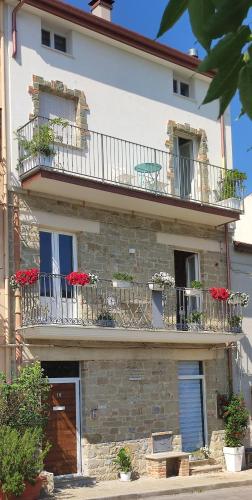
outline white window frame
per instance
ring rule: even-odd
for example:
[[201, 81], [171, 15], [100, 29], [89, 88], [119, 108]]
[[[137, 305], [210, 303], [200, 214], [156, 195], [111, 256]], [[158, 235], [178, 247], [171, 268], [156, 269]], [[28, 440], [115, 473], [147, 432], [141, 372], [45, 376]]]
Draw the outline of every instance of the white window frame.
[[[42, 23], [41, 26], [41, 46], [44, 48], [55, 51], [56, 52], [65, 55], [71, 55], [72, 42], [71, 41], [71, 35], [69, 32], [67, 33], [58, 29], [55, 27], [48, 26], [44, 23]], [[54, 35], [57, 35], [65, 38], [66, 40], [66, 52], [60, 50], [55, 48], [54, 41]], [[42, 43], [42, 30], [44, 30], [50, 33], [50, 41], [51, 45], [49, 46]]]
[[[172, 87], [172, 92], [174, 96], [179, 96], [185, 99], [190, 99], [190, 100], [194, 99], [194, 89], [193, 80], [182, 76], [183, 75], [173, 74]], [[189, 89], [189, 96], [185, 96], [182, 94], [181, 93], [181, 83], [188, 85]], [[177, 82], [177, 86], [178, 92], [175, 92], [173, 88], [174, 83], [173, 82], [175, 79]]]
[[77, 474], [69, 474], [61, 476], [56, 477], [71, 477], [79, 475], [83, 473], [82, 466], [81, 440], [81, 410], [80, 412], [81, 406], [81, 381], [79, 377], [73, 377], [71, 378], [49, 378], [49, 383], [53, 384], [57, 384], [64, 383], [64, 384], [71, 383], [75, 383], [75, 388], [76, 410], [76, 434], [77, 456]]
[[202, 380], [202, 393], [203, 413], [203, 421], [204, 429], [205, 445], [208, 446], [208, 432], [207, 413], [206, 392], [206, 384], [204, 372], [204, 364], [202, 361], [203, 374], [199, 375], [178, 375], [178, 380]]

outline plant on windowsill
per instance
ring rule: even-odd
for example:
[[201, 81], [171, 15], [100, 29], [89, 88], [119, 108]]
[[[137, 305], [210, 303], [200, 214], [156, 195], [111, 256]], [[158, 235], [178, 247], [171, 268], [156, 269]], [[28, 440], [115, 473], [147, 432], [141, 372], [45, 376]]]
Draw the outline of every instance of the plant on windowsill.
[[114, 328], [115, 326], [115, 322], [112, 315], [107, 311], [103, 311], [98, 317], [96, 323], [98, 326]]
[[129, 481], [131, 480], [132, 468], [132, 464], [130, 455], [127, 449], [125, 448], [121, 448], [117, 454], [117, 455], [113, 462], [117, 467], [119, 469], [120, 479], [122, 481]]
[[55, 145], [59, 142], [58, 137], [59, 137], [57, 128], [60, 127], [63, 129], [68, 125], [67, 121], [60, 118], [49, 119], [46, 123], [37, 124], [34, 128], [33, 134], [31, 140], [24, 137], [22, 129], [16, 132], [16, 136], [19, 146], [22, 151], [22, 155], [19, 159], [18, 164], [18, 168], [22, 165], [24, 161], [32, 161], [35, 166], [41, 165], [47, 167], [51, 167], [53, 158], [56, 154]]
[[241, 471], [244, 454], [243, 440], [245, 436], [248, 424], [249, 413], [245, 406], [244, 399], [242, 395], [233, 394], [224, 409], [224, 411], [225, 443], [223, 450], [226, 463], [227, 472], [237, 472]]
[[195, 296], [197, 297], [202, 295], [202, 282], [197, 280], [193, 280], [191, 283], [191, 288], [186, 288], [185, 293], [186, 296]]
[[203, 330], [204, 328], [202, 324], [202, 321], [204, 317], [204, 313], [202, 312], [197, 311], [193, 311], [189, 316], [187, 320], [188, 330], [194, 331]]
[[133, 284], [133, 276], [126, 273], [118, 272], [117, 272], [113, 274], [113, 279], [112, 283], [114, 288], [131, 288]]
[[232, 316], [228, 318], [229, 330], [230, 331], [236, 333], [241, 333], [242, 331], [242, 317], [238, 315], [232, 315]]
[[150, 282], [148, 284], [149, 288], [154, 291], [162, 291], [166, 288], [174, 288], [175, 284], [175, 280], [172, 276], [165, 272], [158, 272], [160, 273], [155, 273], [152, 277]]
[[221, 204], [221, 205], [225, 206], [229, 208], [240, 209], [240, 200], [242, 199], [244, 188], [244, 182], [247, 178], [246, 174], [236, 169], [228, 169], [224, 171], [224, 175], [219, 184], [219, 189], [218, 200]]

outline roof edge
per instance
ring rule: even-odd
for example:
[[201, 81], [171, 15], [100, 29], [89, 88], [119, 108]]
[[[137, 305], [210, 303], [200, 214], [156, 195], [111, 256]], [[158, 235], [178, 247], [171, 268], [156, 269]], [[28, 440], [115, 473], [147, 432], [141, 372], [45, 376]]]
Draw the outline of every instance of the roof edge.
[[[41, 0], [25, 0], [25, 3], [31, 6], [66, 20], [90, 30], [108, 37], [119, 42], [172, 63], [191, 70], [196, 71], [199, 64], [200, 60], [186, 54], [170, 47], [150, 39], [118, 25], [100, 18], [59, 0]], [[200, 73], [210, 78], [215, 76], [214, 72]]]

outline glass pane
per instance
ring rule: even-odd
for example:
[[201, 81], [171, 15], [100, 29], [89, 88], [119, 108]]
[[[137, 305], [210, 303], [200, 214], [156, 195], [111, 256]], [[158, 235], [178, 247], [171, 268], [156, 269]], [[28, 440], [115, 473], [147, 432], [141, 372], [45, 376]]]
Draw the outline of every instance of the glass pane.
[[177, 83], [178, 83], [176, 79], [173, 79], [173, 92], [176, 93], [178, 92], [178, 87]]
[[63, 52], [66, 52], [66, 38], [62, 36], [55, 34], [54, 37], [54, 48]]
[[[40, 232], [40, 272], [50, 274], [52, 273], [52, 234], [48, 232]], [[47, 276], [40, 276], [40, 296], [53, 296], [53, 283], [51, 277]]]
[[46, 30], [42, 29], [41, 32], [41, 42], [42, 44], [47, 46], [50, 47], [51, 45], [50, 36], [50, 32]]
[[[65, 275], [70, 274], [73, 270], [73, 237], [68, 235], [64, 235], [60, 234], [59, 237], [59, 254], [60, 274]], [[61, 285], [62, 297], [67, 298], [72, 298], [73, 287], [68, 285], [63, 277], [61, 280]]]
[[189, 85], [187, 83], [181, 82], [180, 85], [180, 94], [184, 96], [189, 97]]

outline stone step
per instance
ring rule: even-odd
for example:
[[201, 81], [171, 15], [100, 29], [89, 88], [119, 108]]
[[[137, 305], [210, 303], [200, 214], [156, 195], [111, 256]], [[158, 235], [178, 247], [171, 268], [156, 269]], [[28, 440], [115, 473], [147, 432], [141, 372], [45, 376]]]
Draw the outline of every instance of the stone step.
[[220, 472], [223, 470], [221, 465], [219, 464], [215, 464], [211, 465], [206, 465], [194, 467], [190, 467], [190, 475], [209, 474]]
[[206, 465], [214, 465], [215, 463], [214, 459], [208, 458], [209, 459], [192, 460], [189, 461], [189, 466], [194, 468], [195, 467], [200, 467]]

